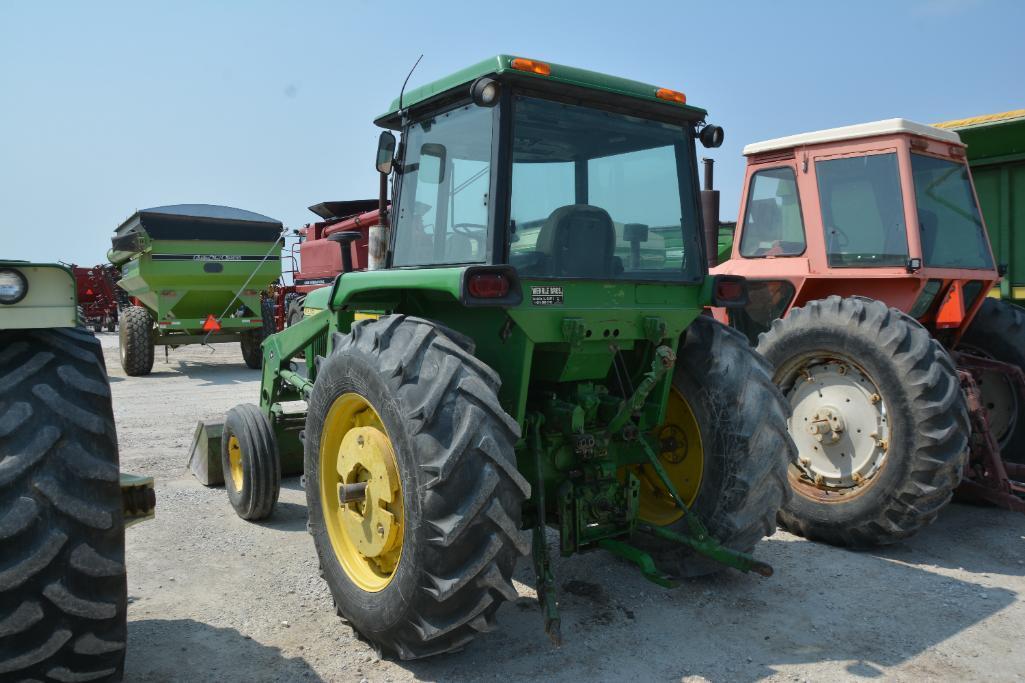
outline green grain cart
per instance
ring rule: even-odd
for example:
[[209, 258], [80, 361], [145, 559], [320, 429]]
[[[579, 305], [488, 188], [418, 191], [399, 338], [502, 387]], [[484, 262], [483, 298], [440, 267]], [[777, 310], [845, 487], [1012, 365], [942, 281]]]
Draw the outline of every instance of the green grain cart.
[[1009, 299], [1020, 305], [1025, 305], [1025, 108], [998, 114], [987, 115], [935, 124], [939, 127], [956, 131], [967, 146], [967, 156], [996, 261], [1007, 269], [998, 290], [991, 291], [991, 296]]
[[263, 338], [262, 294], [280, 275], [282, 223], [265, 216], [235, 208], [211, 205], [174, 205], [138, 211], [117, 228], [107, 259], [121, 267], [122, 278], [117, 284], [131, 297], [132, 305], [120, 312], [120, 356], [123, 369], [129, 376], [147, 375], [152, 369], [155, 344], [172, 348], [187, 344], [240, 342], [246, 366], [256, 369], [261, 365], [260, 344]]
[[[260, 405], [242, 404], [228, 412], [217, 445], [229, 499], [242, 518], [259, 519], [271, 515], [280, 487], [281, 465], [302, 451], [310, 531], [339, 613], [377, 648], [406, 659], [458, 650], [492, 627], [498, 607], [518, 595], [511, 578], [519, 556], [531, 556], [547, 632], [557, 641], [561, 633], [548, 529], [558, 533], [553, 549], [564, 556], [601, 549], [638, 565], [645, 576], [661, 585], [726, 566], [768, 575], [772, 569], [749, 555], [757, 541], [773, 531], [793, 446], [786, 433], [785, 407], [766, 366], [740, 334], [701, 314], [707, 305], [742, 306], [747, 292], [742, 278], [707, 276], [694, 140], [715, 147], [723, 136], [680, 92], [556, 64], [500, 55], [402, 95], [376, 123], [384, 128], [378, 149], [384, 241], [384, 269], [344, 273], [305, 300], [313, 315], [265, 340]], [[388, 175], [394, 180], [390, 214], [386, 213]]]

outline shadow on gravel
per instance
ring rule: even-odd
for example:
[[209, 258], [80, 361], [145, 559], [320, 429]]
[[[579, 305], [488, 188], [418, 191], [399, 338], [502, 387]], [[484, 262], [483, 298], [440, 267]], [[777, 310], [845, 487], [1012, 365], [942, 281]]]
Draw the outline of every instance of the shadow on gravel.
[[991, 506], [955, 503], [946, 507], [936, 522], [905, 542], [874, 551], [877, 556], [900, 562], [910, 562], [981, 574], [996, 574], [1010, 576], [1025, 576], [1025, 515]]
[[193, 380], [198, 380], [202, 382], [196, 386], [225, 385], [252, 382], [259, 382], [261, 376], [259, 371], [250, 369], [240, 363], [212, 363], [208, 364], [186, 360], [176, 360], [172, 358], [166, 365], [163, 360], [159, 359], [155, 362], [153, 371], [143, 379], [175, 378], [184, 375]]
[[260, 526], [275, 530], [296, 532], [298, 531], [305, 532], [308, 515], [306, 505], [280, 501], [276, 503], [273, 513], [270, 518], [255, 523]]
[[[235, 629], [216, 627], [189, 619], [160, 620], [160, 618], [129, 622], [128, 648], [124, 680], [134, 682], [180, 680], [187, 680], [191, 683], [233, 681], [323, 681], [304, 659], [284, 657], [279, 649], [263, 645], [243, 635]], [[180, 671], [181, 677], [168, 678], [168, 672]]]
[[[460, 654], [400, 664], [420, 680], [472, 679], [483, 671], [501, 678], [540, 678], [548, 680], [675, 680], [687, 676], [702, 676], [713, 681], [753, 681], [776, 675], [785, 665], [825, 665], [810, 676], [880, 678], [894, 675], [886, 671], [930, 650], [1014, 603], [1016, 594], [893, 561], [883, 554], [860, 553], [779, 537], [761, 542], [756, 553], [777, 567], [777, 574], [768, 580], [732, 573], [687, 582], [671, 592], [647, 583], [628, 567], [598, 553], [556, 561], [565, 643], [555, 649], [543, 633], [541, 615], [534, 600], [525, 598], [500, 610], [498, 630], [479, 638]], [[532, 578], [522, 562], [515, 578], [531, 586]], [[911, 549], [911, 560], [928, 565], [931, 559]]]

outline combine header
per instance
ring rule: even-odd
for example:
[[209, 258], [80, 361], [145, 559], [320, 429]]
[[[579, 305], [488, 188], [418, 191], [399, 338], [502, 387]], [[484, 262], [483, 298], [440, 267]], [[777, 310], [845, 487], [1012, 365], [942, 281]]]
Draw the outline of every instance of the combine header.
[[279, 221], [251, 212], [229, 207], [206, 205], [176, 205], [143, 210], [132, 215], [116, 231], [108, 258], [123, 271], [119, 285], [131, 298], [132, 305], [122, 311], [120, 331], [121, 361], [127, 375], [146, 375], [152, 370], [154, 345], [173, 348], [182, 345], [239, 342], [247, 367], [260, 368], [260, 344], [264, 336], [262, 301], [265, 291], [279, 278], [283, 227]]

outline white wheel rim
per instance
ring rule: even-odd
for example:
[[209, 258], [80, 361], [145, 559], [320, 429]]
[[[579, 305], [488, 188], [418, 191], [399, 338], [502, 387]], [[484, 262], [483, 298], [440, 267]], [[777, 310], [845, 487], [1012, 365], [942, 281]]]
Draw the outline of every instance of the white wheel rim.
[[849, 360], [833, 357], [817, 357], [809, 360], [793, 375], [793, 381], [786, 393], [793, 411], [788, 426], [798, 451], [797, 467], [803, 481], [821, 489], [849, 489], [863, 487], [877, 474], [884, 464], [890, 443], [890, 427], [886, 405], [875, 384], [868, 375]]

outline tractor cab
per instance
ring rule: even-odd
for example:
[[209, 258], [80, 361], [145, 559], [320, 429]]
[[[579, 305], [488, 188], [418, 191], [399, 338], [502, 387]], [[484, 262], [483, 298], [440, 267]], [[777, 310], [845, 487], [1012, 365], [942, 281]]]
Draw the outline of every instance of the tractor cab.
[[714, 270], [748, 277], [750, 298], [746, 306], [727, 313], [731, 323], [753, 341], [789, 309], [831, 294], [879, 299], [913, 316], [951, 347], [959, 339], [988, 292], [999, 280], [966, 160], [965, 147], [955, 133], [897, 118], [780, 138], [746, 146], [747, 170], [731, 259]]

